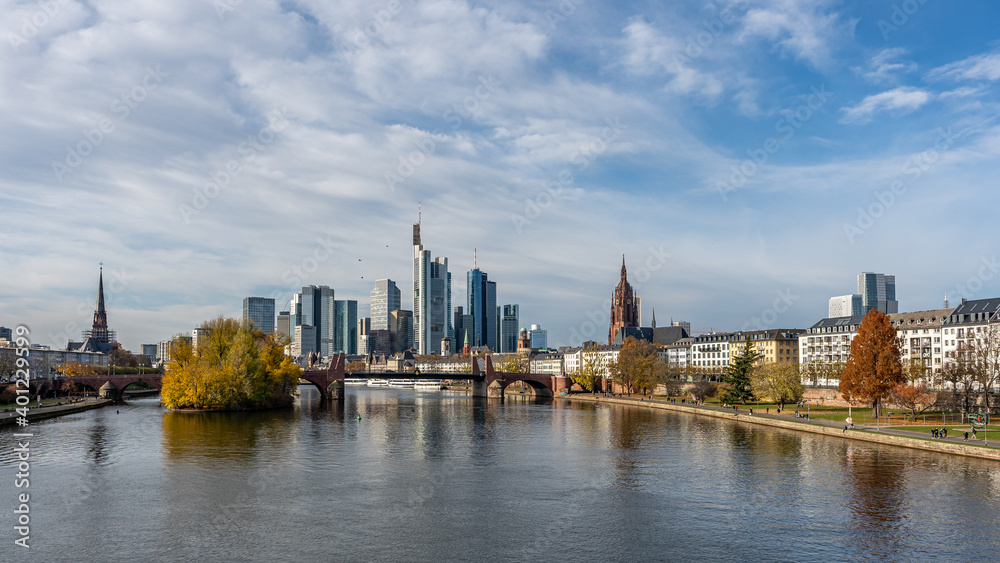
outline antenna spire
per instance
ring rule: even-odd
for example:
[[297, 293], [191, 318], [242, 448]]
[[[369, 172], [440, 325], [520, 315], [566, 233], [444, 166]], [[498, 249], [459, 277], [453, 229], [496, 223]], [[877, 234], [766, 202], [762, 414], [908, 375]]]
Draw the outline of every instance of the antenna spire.
[[474, 269], [476, 269], [478, 268], [477, 263], [477, 250], [478, 249], [474, 248]]
[[418, 224], [422, 223], [421, 222], [422, 213], [421, 206], [421, 202], [418, 202]]

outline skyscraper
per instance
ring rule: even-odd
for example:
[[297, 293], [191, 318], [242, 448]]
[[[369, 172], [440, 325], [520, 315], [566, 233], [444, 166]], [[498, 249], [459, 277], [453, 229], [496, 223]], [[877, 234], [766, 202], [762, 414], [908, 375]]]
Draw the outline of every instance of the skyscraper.
[[371, 330], [387, 330], [389, 326], [389, 314], [390, 312], [401, 308], [401, 293], [396, 284], [390, 279], [381, 279], [376, 281], [375, 286], [370, 295], [371, 299]]
[[292, 332], [290, 328], [290, 311], [282, 311], [278, 313], [276, 331], [281, 334], [290, 339], [292, 335]]
[[401, 310], [390, 311], [389, 342], [392, 353], [405, 351], [409, 349], [413, 346], [414, 325], [414, 316], [411, 311]]
[[834, 318], [864, 315], [862, 296], [857, 294], [849, 294], [851, 295], [838, 296], [830, 298], [828, 309], [828, 318]]
[[335, 318], [335, 335], [333, 349], [333, 353], [343, 353], [351, 355], [357, 354], [357, 336], [358, 332], [357, 309], [358, 302], [355, 300], [334, 300]]
[[517, 353], [519, 305], [515, 304], [510, 304], [502, 306], [500, 353]]
[[864, 272], [858, 275], [858, 292], [862, 299], [863, 315], [872, 309], [888, 314], [898, 313], [898, 303], [895, 292], [895, 276], [878, 273]]
[[529, 333], [529, 338], [531, 342], [531, 349], [543, 349], [547, 348], [547, 330], [542, 329], [538, 324], [532, 324]]
[[[296, 350], [308, 350], [318, 352], [321, 356], [329, 358], [334, 354], [336, 338], [336, 320], [334, 290], [327, 286], [316, 286], [312, 285], [303, 287], [301, 292], [293, 295], [290, 314], [290, 329]], [[300, 331], [296, 329], [301, 326], [314, 326], [314, 330]], [[312, 339], [312, 342], [299, 342], [300, 332], [303, 338]]]
[[275, 329], [275, 301], [273, 298], [255, 297], [246, 297], [243, 301], [243, 318], [244, 322], [252, 323], [254, 327], [269, 335], [273, 333]]
[[453, 336], [450, 316], [451, 306], [451, 275], [448, 270], [448, 259], [441, 257], [432, 259], [430, 251], [425, 249], [421, 243], [420, 222], [413, 225], [414, 268], [413, 273], [413, 327], [414, 343], [418, 354], [432, 354], [440, 352], [440, 343], [443, 338]]

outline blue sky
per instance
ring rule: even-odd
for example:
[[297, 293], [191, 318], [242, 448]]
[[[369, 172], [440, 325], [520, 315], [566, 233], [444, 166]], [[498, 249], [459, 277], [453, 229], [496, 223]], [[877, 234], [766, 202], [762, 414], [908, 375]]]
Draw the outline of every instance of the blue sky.
[[35, 342], [60, 346], [91, 323], [99, 261], [109, 281], [109, 319], [127, 348], [168, 338], [218, 314], [238, 315], [245, 295], [276, 295], [281, 305], [302, 284], [329, 284], [341, 299], [366, 301], [376, 278], [393, 278], [409, 301], [412, 278], [410, 231], [422, 203], [424, 243], [436, 256], [448, 256], [454, 280], [453, 305], [465, 304], [465, 275], [478, 248], [478, 264], [498, 285], [498, 303], [520, 303], [523, 324], [540, 323], [556, 346], [607, 333], [607, 307], [624, 254], [643, 303], [643, 320], [688, 319], [696, 330], [733, 330], [761, 326], [806, 327], [826, 315], [828, 297], [854, 292], [859, 271], [895, 273], [901, 311], [938, 308], [947, 290], [952, 300], [1000, 296], [995, 221], [1000, 145], [1000, 7], [995, 2], [762, 0], [738, 2], [469, 2], [459, 1], [341, 2], [202, 0], [116, 2], [57, 0], [46, 3], [4, 1], [0, 10], [0, 272], [0, 325], [30, 325]]

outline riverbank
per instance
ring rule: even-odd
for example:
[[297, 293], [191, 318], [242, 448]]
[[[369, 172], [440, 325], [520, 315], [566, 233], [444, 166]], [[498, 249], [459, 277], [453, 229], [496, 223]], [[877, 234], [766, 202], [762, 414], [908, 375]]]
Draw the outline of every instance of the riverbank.
[[747, 423], [826, 435], [844, 439], [858, 440], [936, 452], [995, 460], [1000, 460], [1000, 448], [964, 441], [956, 436], [943, 439], [929, 439], [916, 432], [868, 427], [858, 427], [844, 431], [842, 422], [822, 420], [808, 420], [770, 414], [749, 414], [748, 408], [741, 408], [738, 412], [731, 409], [705, 405], [699, 406], [640, 398], [606, 397], [597, 395], [576, 394], [556, 397], [565, 401], [583, 401], [595, 403], [617, 404], [688, 413], [737, 421]]
[[[112, 399], [94, 398], [89, 398], [82, 401], [60, 405], [43, 407], [36, 407], [28, 406], [29, 409], [27, 418], [29, 422], [37, 421], [64, 415], [77, 413], [106, 406], [114, 403]], [[0, 413], [0, 426], [13, 425], [20, 414], [13, 412], [8, 412]]]

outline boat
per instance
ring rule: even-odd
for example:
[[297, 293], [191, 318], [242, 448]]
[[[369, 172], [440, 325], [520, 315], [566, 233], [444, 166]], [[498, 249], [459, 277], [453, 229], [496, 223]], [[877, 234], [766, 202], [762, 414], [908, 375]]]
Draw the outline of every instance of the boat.
[[420, 391], [438, 391], [444, 389], [445, 387], [441, 381], [435, 380], [429, 381], [425, 380], [415, 382], [414, 389]]
[[394, 388], [414, 388], [415, 380], [411, 379], [394, 379], [388, 381], [388, 386]]
[[363, 378], [345, 378], [344, 383], [346, 384], [344, 385], [362, 386], [367, 384], [367, 380]]
[[372, 387], [387, 387], [390, 383], [384, 379], [369, 379], [367, 382], [367, 386]]

